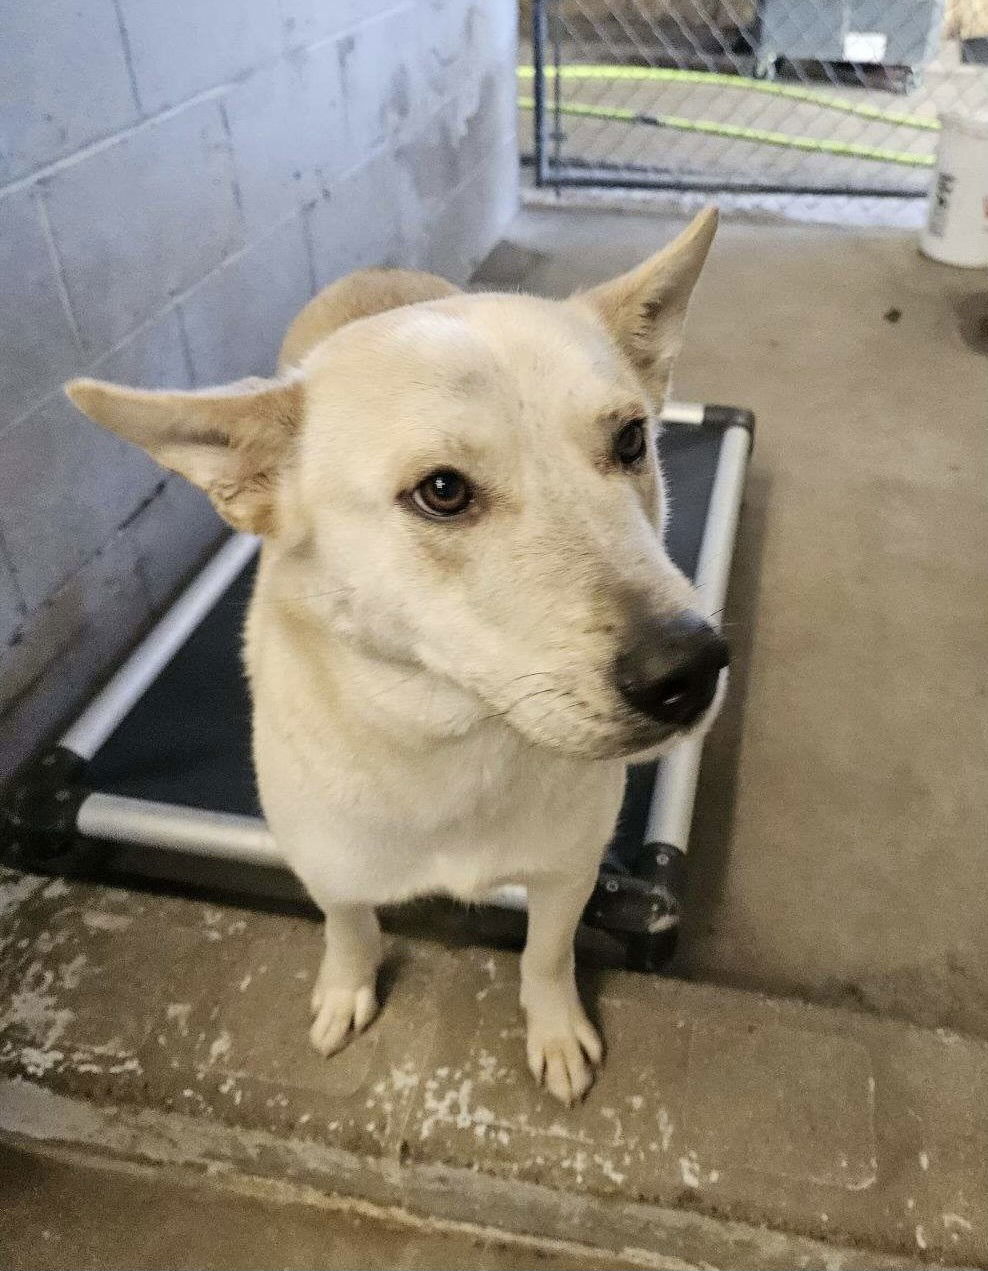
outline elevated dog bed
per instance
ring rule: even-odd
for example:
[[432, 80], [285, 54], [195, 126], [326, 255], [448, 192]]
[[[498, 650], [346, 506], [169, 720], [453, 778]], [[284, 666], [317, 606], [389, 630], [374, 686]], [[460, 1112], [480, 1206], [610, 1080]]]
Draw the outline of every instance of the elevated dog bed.
[[[248, 694], [239, 654], [241, 628], [253, 576], [258, 541], [240, 534], [228, 540], [51, 751], [29, 766], [0, 806], [4, 861], [24, 868], [133, 883], [141, 881], [223, 893], [235, 899], [283, 903], [303, 900], [301, 888], [284, 866], [260, 813], [250, 760]], [[626, 941], [630, 966], [652, 970], [667, 957], [679, 922], [683, 877], [702, 743], [688, 740], [663, 762], [631, 769], [622, 814], [583, 920]], [[704, 612], [714, 620], [723, 608], [753, 432], [753, 415], [735, 407], [670, 404], [664, 413], [660, 445], [671, 505], [668, 541], [671, 556], [697, 584]], [[509, 886], [491, 895], [491, 903], [523, 908], [524, 888]]]

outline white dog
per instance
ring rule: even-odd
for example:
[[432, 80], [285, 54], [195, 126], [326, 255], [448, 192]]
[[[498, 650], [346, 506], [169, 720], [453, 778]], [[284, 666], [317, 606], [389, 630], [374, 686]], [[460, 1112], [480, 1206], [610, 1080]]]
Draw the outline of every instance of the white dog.
[[253, 694], [255, 762], [264, 814], [285, 857], [324, 912], [326, 949], [313, 998], [312, 1043], [327, 1056], [372, 1021], [381, 944], [374, 906], [436, 891], [475, 901], [505, 881], [527, 887], [529, 926], [520, 972], [530, 1070], [567, 1104], [588, 1090], [602, 1046], [580, 1003], [574, 979], [573, 937], [620, 807], [627, 759], [656, 753], [710, 720], [726, 655], [724, 643], [691, 609], [694, 592], [663, 550], [663, 489], [655, 445], [656, 421], [681, 338], [688, 301], [716, 229], [716, 211], [708, 210], [663, 251], [621, 278], [560, 303], [521, 295], [464, 294], [431, 275], [367, 270], [331, 286], [307, 306], [286, 336], [279, 377], [193, 392], [150, 392], [76, 379], [67, 392], [85, 413], [202, 487], [232, 526], [265, 536], [247, 628], [246, 659]]

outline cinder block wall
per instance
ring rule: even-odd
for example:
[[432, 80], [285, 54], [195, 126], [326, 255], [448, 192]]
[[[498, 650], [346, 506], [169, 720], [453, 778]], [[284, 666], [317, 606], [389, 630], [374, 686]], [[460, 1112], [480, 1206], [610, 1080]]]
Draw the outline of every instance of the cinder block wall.
[[517, 201], [513, 100], [516, 14], [511, 0], [269, 0], [8, 0], [0, 17], [0, 448], [0, 779], [68, 716], [134, 641], [224, 531], [203, 498], [183, 482], [87, 422], [62, 397], [62, 380], [81, 372], [139, 385], [200, 386], [271, 371], [281, 335], [293, 315], [320, 286], [353, 268], [375, 263], [414, 264], [462, 281], [492, 244]]

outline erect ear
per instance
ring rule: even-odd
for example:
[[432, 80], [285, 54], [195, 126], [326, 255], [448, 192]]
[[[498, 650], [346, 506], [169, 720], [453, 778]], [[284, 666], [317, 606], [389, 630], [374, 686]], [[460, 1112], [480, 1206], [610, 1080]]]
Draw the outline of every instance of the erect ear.
[[718, 221], [717, 208], [709, 207], [699, 214], [676, 239], [635, 269], [573, 298], [579, 303], [590, 305], [600, 317], [642, 378], [647, 390], [660, 404], [665, 394], [672, 366], [681, 348], [684, 324], [690, 298], [714, 237]]
[[247, 379], [224, 387], [191, 392], [144, 391], [89, 379], [75, 379], [66, 385], [67, 396], [84, 414], [124, 439], [143, 447], [155, 460], [204, 489], [223, 518], [236, 529], [256, 533], [271, 533], [275, 528], [275, 495], [277, 478], [299, 429], [302, 411], [302, 380], [298, 377], [281, 380]]

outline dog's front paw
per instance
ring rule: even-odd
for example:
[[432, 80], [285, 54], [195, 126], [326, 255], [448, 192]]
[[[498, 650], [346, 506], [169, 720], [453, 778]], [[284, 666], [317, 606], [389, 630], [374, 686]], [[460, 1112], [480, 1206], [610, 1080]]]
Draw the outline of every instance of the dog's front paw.
[[537, 1082], [544, 1085], [553, 1096], [568, 1106], [581, 1098], [594, 1082], [593, 1066], [601, 1062], [603, 1050], [600, 1038], [586, 1016], [574, 988], [553, 988], [526, 992], [523, 1003], [527, 1016], [527, 1055], [529, 1067]]
[[310, 1040], [315, 1049], [325, 1057], [339, 1051], [355, 1035], [365, 1029], [377, 1012], [378, 1006], [374, 984], [368, 984], [353, 988], [332, 985], [321, 975], [312, 996], [313, 1023], [310, 1030]]

